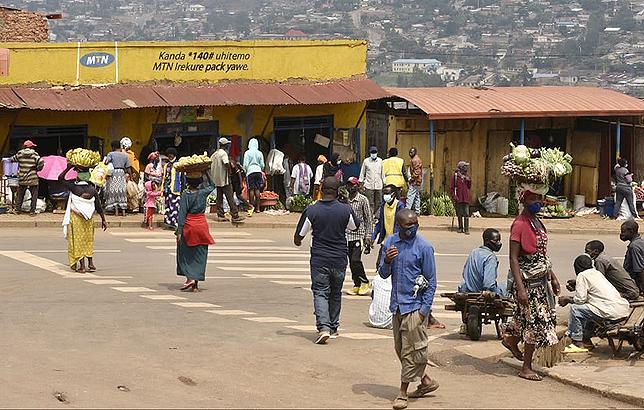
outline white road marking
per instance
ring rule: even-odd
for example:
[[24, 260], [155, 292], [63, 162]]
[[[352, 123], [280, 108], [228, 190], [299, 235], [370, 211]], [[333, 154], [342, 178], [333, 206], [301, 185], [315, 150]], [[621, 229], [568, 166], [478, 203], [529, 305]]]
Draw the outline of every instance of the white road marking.
[[287, 328], [302, 331], [307, 331], [316, 332], [317, 330], [316, 326], [312, 325], [290, 325], [288, 326], [284, 326]]
[[[142, 236], [140, 237], [161, 236], [174, 237], [174, 232], [170, 231], [136, 231], [126, 232], [121, 231], [117, 232], [110, 232], [111, 235], [119, 237]], [[251, 236], [251, 234], [247, 232], [241, 231], [214, 231], [210, 230], [211, 234], [219, 236], [231, 236], [236, 237], [245, 236]]]
[[[307, 259], [306, 263], [309, 263], [308, 260], [311, 257], [307, 254], [301, 253], [274, 253], [258, 254], [254, 252], [242, 253], [233, 253], [219, 252], [215, 250], [209, 250], [209, 256], [222, 257], [247, 258], [251, 255], [255, 257], [260, 256], [266, 258], [302, 258]], [[278, 260], [274, 262], [279, 262]]]
[[[230, 238], [215, 238], [215, 242], [220, 243], [271, 243], [275, 241], [268, 239]], [[125, 238], [125, 241], [135, 243], [175, 243], [177, 239], [173, 238]]]
[[99, 279], [95, 280], [85, 280], [85, 282], [98, 285], [117, 285], [126, 284], [126, 282], [121, 281], [117, 280], [107, 279]]
[[[238, 267], [226, 266], [224, 267], [218, 267], [218, 269], [229, 271], [252, 272], [310, 272], [310, 268], [285, 267], [284, 268], [276, 267], [246, 267], [240, 266]], [[366, 269], [365, 271], [369, 273], [375, 273], [375, 269]], [[236, 263], [244, 263], [239, 261]]]
[[243, 318], [241, 319], [245, 320], [262, 323], [297, 323], [297, 321], [278, 317], [251, 317], [247, 318]]
[[152, 300], [184, 300], [187, 298], [174, 295], [139, 295], [140, 297]]
[[241, 310], [209, 310], [205, 311], [208, 312], [220, 315], [227, 316], [243, 316], [253, 315], [257, 314], [253, 312], [249, 312]]
[[358, 340], [372, 340], [389, 339], [393, 339], [393, 336], [389, 336], [381, 334], [367, 333], [340, 333], [338, 337], [343, 338]]
[[[297, 252], [299, 248], [291, 247], [269, 246], [255, 246], [251, 247], [247, 246], [221, 246], [215, 245], [210, 249], [221, 251], [238, 251], [251, 252], [249, 251], [260, 253], [276, 251], [292, 251]], [[148, 249], [155, 250], [175, 250], [177, 246], [150, 245], [152, 246], [147, 246]], [[308, 252], [299, 251], [308, 255]]]
[[178, 302], [174, 303], [171, 303], [174, 305], [187, 308], [220, 308], [221, 306], [209, 303], [201, 302]]
[[23, 251], [0, 251], [0, 255], [4, 256], [29, 265], [51, 272], [66, 278], [86, 279], [91, 278], [99, 278], [95, 275], [90, 273], [81, 274], [71, 271], [69, 267], [49, 259], [40, 257]]
[[[311, 285], [311, 281], [310, 280], [308, 281], [269, 281], [272, 283], [283, 285], [299, 285], [303, 286], [308, 285], [310, 286]], [[293, 275], [288, 275], [290, 276], [292, 276]], [[286, 276], [288, 276], [287, 275], [283, 275]]]
[[156, 292], [156, 290], [144, 287], [112, 287], [111, 289], [126, 293], [130, 293], [149, 292]]
[[[247, 260], [242, 261], [236, 260], [208, 260], [208, 263], [221, 264], [229, 265], [230, 264], [237, 264], [243, 263], [249, 265], [303, 265], [309, 265], [310, 262], [308, 260], [304, 261], [294, 261], [286, 260], [288, 261], [272, 260]], [[219, 254], [214, 256], [220, 256]], [[245, 256], [248, 257], [248, 255]]]

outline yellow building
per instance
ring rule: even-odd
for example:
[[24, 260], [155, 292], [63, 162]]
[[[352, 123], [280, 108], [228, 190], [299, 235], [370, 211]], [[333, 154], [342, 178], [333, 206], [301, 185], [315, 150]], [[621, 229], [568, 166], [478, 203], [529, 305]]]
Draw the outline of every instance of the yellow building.
[[271, 145], [281, 149], [292, 158], [304, 151], [311, 165], [320, 153], [340, 152], [347, 162], [355, 162], [355, 152], [365, 151], [365, 102], [388, 96], [386, 92], [365, 78], [367, 42], [358, 40], [326, 41], [164, 42], [54, 43], [3, 43], [0, 49], [0, 152], [17, 148], [22, 140], [31, 139], [38, 144], [40, 154], [45, 155], [79, 146], [84, 146], [105, 151], [112, 140], [127, 136], [133, 140], [135, 153], [141, 152], [153, 139], [160, 150], [175, 145], [182, 155], [215, 149], [219, 136], [230, 136], [233, 141], [233, 152], [244, 152], [248, 138], [259, 137], [265, 153]]

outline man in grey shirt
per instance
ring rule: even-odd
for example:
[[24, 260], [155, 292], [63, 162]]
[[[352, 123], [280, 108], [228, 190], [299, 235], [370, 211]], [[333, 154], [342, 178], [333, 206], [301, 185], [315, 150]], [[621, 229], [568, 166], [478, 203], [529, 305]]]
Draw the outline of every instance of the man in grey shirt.
[[376, 219], [382, 202], [382, 191], [384, 184], [385, 175], [384, 174], [383, 161], [378, 155], [377, 147], [372, 146], [369, 151], [371, 155], [364, 160], [361, 169], [359, 181], [364, 186], [365, 190], [364, 194], [368, 199], [372, 215], [374, 215]]
[[634, 218], [639, 219], [638, 212], [637, 212], [633, 197], [633, 191], [631, 185], [632, 179], [632, 175], [627, 168], [628, 164], [626, 160], [622, 158], [620, 158], [617, 165], [614, 170], [614, 178], [616, 185], [616, 198], [614, 211], [615, 217], [619, 217], [622, 204], [624, 199], [626, 199], [629, 209]]
[[629, 241], [623, 266], [637, 284], [639, 287], [641, 293], [644, 288], [644, 241], [639, 234], [639, 227], [636, 221], [630, 220], [623, 223], [621, 227], [620, 238], [624, 242]]
[[604, 253], [604, 244], [598, 240], [594, 240], [587, 243], [585, 247], [585, 253], [589, 255], [594, 261], [595, 269], [601, 272], [612, 285], [614, 286], [621, 296], [629, 301], [634, 301], [638, 299], [640, 292], [635, 282], [618, 262]]

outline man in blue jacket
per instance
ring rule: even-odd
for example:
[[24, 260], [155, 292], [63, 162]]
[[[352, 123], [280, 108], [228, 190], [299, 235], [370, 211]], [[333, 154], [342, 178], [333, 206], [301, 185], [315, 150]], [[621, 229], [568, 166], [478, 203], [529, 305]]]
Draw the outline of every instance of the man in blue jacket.
[[[393, 404], [393, 409], [403, 409], [407, 407], [408, 397], [419, 398], [437, 389], [440, 385], [425, 373], [428, 359], [426, 321], [429, 317], [437, 285], [436, 278], [436, 267], [433, 247], [421, 237], [417, 236], [418, 220], [416, 213], [408, 209], [403, 209], [398, 214], [396, 220], [400, 229], [398, 233], [387, 238], [384, 247], [385, 251], [381, 254], [378, 272], [382, 278], [392, 277], [392, 287], [390, 309], [393, 315], [393, 330], [395, 349], [402, 366], [400, 392]], [[408, 395], [407, 391], [410, 383], [421, 381], [415, 391]]]

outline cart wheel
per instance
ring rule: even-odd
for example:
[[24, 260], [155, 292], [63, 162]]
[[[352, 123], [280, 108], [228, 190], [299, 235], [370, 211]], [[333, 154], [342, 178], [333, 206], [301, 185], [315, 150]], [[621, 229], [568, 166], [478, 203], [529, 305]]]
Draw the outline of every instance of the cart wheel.
[[467, 334], [470, 339], [474, 341], [479, 340], [482, 332], [482, 325], [480, 313], [480, 308], [477, 306], [470, 306], [468, 314], [467, 325]]
[[635, 338], [633, 342], [633, 346], [635, 350], [640, 351], [640, 352], [644, 350], [644, 346], [642, 342], [642, 339], [638, 338]]

